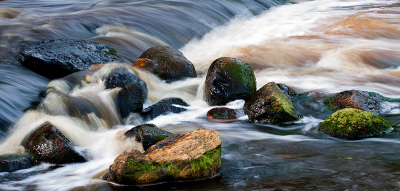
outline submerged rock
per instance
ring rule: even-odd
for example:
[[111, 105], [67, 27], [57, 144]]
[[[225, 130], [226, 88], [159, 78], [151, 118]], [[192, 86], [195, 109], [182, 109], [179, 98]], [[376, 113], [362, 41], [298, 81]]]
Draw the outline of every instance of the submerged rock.
[[158, 128], [156, 125], [152, 124], [143, 124], [145, 125], [140, 125], [133, 128], [126, 132], [125, 135], [127, 137], [134, 137], [138, 142], [142, 142], [144, 150], [146, 150], [153, 145], [160, 141], [161, 141], [170, 136], [174, 134], [171, 133]]
[[143, 154], [137, 150], [133, 149], [125, 151], [116, 158], [110, 167], [108, 181], [115, 182], [121, 184], [133, 185], [154, 184], [164, 182], [191, 181], [212, 178], [219, 175], [221, 163], [221, 140], [219, 135], [215, 130], [203, 129], [201, 128], [184, 135], [176, 136], [172, 136], [163, 140], [150, 148], [150, 152]]
[[45, 40], [32, 43], [28, 43], [21, 48], [17, 54], [17, 58], [21, 63], [22, 65], [39, 74], [50, 79], [60, 78], [72, 73], [79, 71], [87, 70], [91, 65], [112, 62], [124, 62], [117, 53], [116, 50], [103, 44], [91, 41], [83, 40], [80, 41], [63, 39], [61, 40]]
[[[161, 115], [164, 115], [170, 113], [180, 113], [186, 111], [187, 111], [187, 109], [179, 106], [188, 106], [188, 104], [181, 99], [179, 98], [166, 98], [162, 100], [161, 100], [153, 105], [149, 106], [139, 113], [139, 114], [143, 119], [144, 121], [148, 121], [153, 119]], [[173, 106], [175, 105], [180, 105], [178, 106]]]
[[291, 123], [300, 119], [302, 117], [296, 111], [292, 103], [289, 99], [279, 87], [274, 82], [270, 82], [261, 88], [255, 93], [245, 102], [244, 109], [245, 114], [248, 115], [250, 122], [255, 122], [275, 124], [282, 124]]
[[327, 134], [331, 136], [340, 138], [357, 139], [381, 135], [391, 130], [392, 129], [389, 123], [378, 115], [365, 111], [357, 109], [351, 108], [347, 108], [338, 111], [333, 114], [322, 123], [319, 126], [318, 130]]
[[26, 154], [7, 154], [9, 155], [4, 155], [0, 156], [0, 172], [11, 172], [22, 169], [26, 169], [31, 167], [35, 165], [34, 164], [31, 156]]
[[205, 85], [205, 101], [210, 105], [224, 105], [231, 101], [239, 99], [248, 99], [256, 90], [256, 81], [254, 73], [250, 65], [242, 61], [235, 58], [223, 57], [214, 61], [210, 66], [207, 75]]
[[26, 150], [33, 158], [36, 163], [45, 162], [56, 164], [63, 164], [70, 163], [85, 162], [86, 160], [84, 157], [74, 150], [72, 143], [61, 133], [58, 129], [48, 122], [47, 122], [42, 125], [36, 130], [31, 133], [23, 140], [22, 145]]
[[135, 83], [129, 83], [131, 84], [126, 85], [122, 90], [118, 92], [117, 97], [117, 101], [118, 105], [121, 115], [124, 119], [126, 117], [131, 113], [137, 113], [143, 110], [143, 106], [144, 100], [142, 92], [142, 87], [139, 85]]
[[277, 83], [277, 85], [284, 93], [289, 99], [290, 101], [294, 101], [293, 100], [298, 94], [297, 92], [290, 87], [286, 85], [281, 83]]
[[139, 59], [135, 62], [133, 66], [146, 70], [156, 75], [167, 82], [171, 82], [183, 79], [189, 77], [197, 77], [194, 65], [178, 50], [169, 46], [157, 46], [148, 49], [144, 52], [142, 54]]
[[383, 99], [380, 95], [376, 93], [357, 90], [347, 90], [349, 91], [344, 91], [337, 94], [325, 100], [324, 103], [326, 105], [330, 108], [334, 110], [338, 110], [346, 108], [354, 108], [359, 109], [370, 112], [375, 114], [379, 114], [380, 112], [381, 103]]
[[124, 67], [120, 67], [113, 70], [112, 71], [105, 80], [105, 85], [106, 89], [110, 89], [114, 88], [119, 87], [123, 88], [124, 87], [131, 83], [135, 83], [139, 85], [141, 87], [142, 91], [142, 95], [143, 99], [147, 98], [148, 89], [147, 88], [147, 84], [140, 78], [135, 74], [129, 71], [128, 68]]
[[219, 107], [221, 108], [214, 108], [208, 111], [207, 114], [207, 118], [209, 121], [218, 122], [231, 122], [236, 121], [238, 120], [236, 116], [236, 111], [233, 109], [228, 108], [224, 107]]

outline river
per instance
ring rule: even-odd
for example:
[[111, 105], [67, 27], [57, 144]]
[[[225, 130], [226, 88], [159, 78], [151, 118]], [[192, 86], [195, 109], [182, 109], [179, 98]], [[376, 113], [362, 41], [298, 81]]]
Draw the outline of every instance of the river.
[[[45, 121], [49, 121], [56, 126], [76, 145], [76, 149], [89, 157], [89, 162], [59, 166], [44, 164], [11, 173], [0, 173], [0, 190], [69, 190], [91, 185], [93, 190], [103, 189], [120, 190], [140, 189], [149, 190], [398, 190], [400, 186], [400, 140], [399, 125], [383, 136], [358, 140], [350, 140], [333, 138], [317, 131], [318, 124], [333, 113], [323, 105], [324, 99], [338, 92], [355, 89], [376, 92], [391, 98], [400, 98], [400, 3], [395, 0], [326, 0], [285, 2], [274, 0], [218, 0], [191, 1], [187, 0], [125, 0], [107, 1], [103, 0], [65, 1], [44, 0], [20, 1], [5, 0], [0, 3], [0, 154], [19, 153], [24, 151], [20, 144], [24, 137]], [[186, 183], [172, 183], [140, 187], [131, 187], [106, 183], [93, 177], [107, 169], [118, 155], [126, 149], [140, 146], [122, 138], [123, 132], [141, 123], [133, 115], [124, 121], [119, 120], [111, 96], [114, 90], [104, 90], [100, 73], [79, 72], [73, 78], [79, 79], [88, 75], [95, 79], [71, 89], [65, 90], [65, 96], [50, 94], [45, 98], [41, 96], [46, 87], [64, 88], [60, 80], [51, 81], [22, 67], [14, 57], [23, 42], [62, 38], [93, 40], [114, 47], [129, 66], [148, 48], [159, 45], [168, 45], [179, 49], [195, 66], [198, 77], [167, 84], [151, 75], [142, 77], [149, 87], [148, 98], [145, 107], [167, 97], [180, 97], [190, 105], [187, 112], [157, 117], [150, 122], [165, 130], [175, 133], [186, 133], [200, 127], [214, 129], [219, 132], [222, 139], [222, 163], [220, 176], [210, 180]], [[255, 72], [258, 88], [272, 81], [290, 86], [303, 95], [293, 103], [304, 118], [293, 125], [283, 126], [249, 123], [246, 115], [234, 123], [224, 124], [207, 121], [206, 112], [212, 108], [203, 101], [204, 80], [209, 66], [215, 59], [225, 56], [234, 57], [249, 63]], [[400, 103], [386, 103], [381, 116], [393, 124], [400, 123]], [[68, 115], [65, 100], [89, 109], [84, 116]], [[226, 106], [241, 111], [244, 101], [237, 99]], [[103, 68], [103, 73], [110, 70]]]

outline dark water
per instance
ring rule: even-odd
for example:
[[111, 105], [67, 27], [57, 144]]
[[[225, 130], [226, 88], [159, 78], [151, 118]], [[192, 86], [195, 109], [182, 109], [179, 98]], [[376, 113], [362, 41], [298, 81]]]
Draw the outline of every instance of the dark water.
[[[0, 190], [63, 190], [80, 189], [129, 190], [133, 189], [154, 190], [398, 190], [400, 179], [400, 103], [385, 103], [381, 116], [396, 126], [387, 135], [355, 141], [332, 138], [316, 130], [317, 125], [333, 113], [322, 104], [324, 99], [340, 91], [355, 89], [374, 91], [392, 98], [400, 98], [400, 6], [398, 1], [333, 0], [303, 1], [292, 4], [269, 0], [239, 1], [150, 1], [105, 1], [101, 0], [71, 1], [0, 1], [0, 140], [0, 154], [24, 152], [19, 143], [22, 139], [44, 121], [50, 121], [77, 145], [78, 150], [91, 156], [91, 160], [85, 163], [60, 166], [45, 164], [12, 173], [0, 173]], [[105, 92], [101, 79], [113, 68], [121, 65], [111, 65], [95, 73], [77, 73], [68, 80], [83, 79], [80, 87], [64, 90], [65, 94], [50, 93], [45, 99], [40, 94], [47, 86], [62, 89], [66, 79], [50, 81], [21, 67], [14, 56], [22, 42], [57, 38], [89, 39], [113, 46], [128, 64], [132, 64], [145, 49], [158, 45], [169, 45], [179, 49], [195, 66], [199, 77], [167, 84], [154, 77], [135, 71], [150, 86], [146, 106], [166, 97], [180, 97], [190, 104], [187, 112], [159, 117], [150, 122], [163, 129], [175, 133], [185, 133], [201, 127], [218, 130], [222, 139], [222, 164], [220, 176], [212, 180], [184, 183], [172, 183], [140, 187], [130, 187], [111, 184], [92, 178], [106, 169], [120, 153], [129, 148], [139, 148], [138, 144], [121, 139], [121, 133], [140, 123], [133, 116], [127, 121], [120, 121], [111, 98], [114, 90]], [[203, 100], [204, 76], [211, 62], [221, 56], [236, 57], [249, 63], [254, 70], [259, 88], [271, 81], [287, 84], [303, 95], [295, 100], [295, 107], [306, 117], [296, 124], [288, 126], [278, 126], [248, 123], [245, 115], [236, 122], [227, 124], [211, 123], [204, 116], [210, 108]], [[227, 106], [241, 111], [244, 101], [234, 101]], [[83, 109], [72, 115], [64, 101]]]

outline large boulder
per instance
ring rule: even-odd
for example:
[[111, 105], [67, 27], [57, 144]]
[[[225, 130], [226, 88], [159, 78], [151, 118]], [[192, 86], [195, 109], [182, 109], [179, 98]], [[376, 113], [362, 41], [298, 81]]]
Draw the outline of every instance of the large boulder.
[[153, 146], [144, 154], [134, 149], [125, 151], [115, 159], [109, 170], [108, 181], [115, 182], [121, 184], [133, 185], [154, 184], [164, 182], [191, 181], [212, 178], [218, 176], [221, 164], [221, 140], [219, 135], [215, 130], [203, 129], [201, 128], [184, 135], [172, 136], [167, 138]]
[[243, 61], [236, 59], [237, 58], [222, 57], [214, 61], [210, 66], [207, 75], [205, 85], [205, 101], [210, 105], [224, 105], [231, 101], [239, 99], [248, 99], [256, 90], [256, 81], [254, 73], [250, 65]]
[[365, 111], [357, 109], [351, 108], [348, 108], [337, 111], [319, 125], [319, 131], [320, 131], [334, 137], [343, 138], [354, 139], [358, 139], [375, 136], [378, 136], [391, 130], [392, 128], [388, 122], [379, 116], [375, 114]]
[[143, 110], [143, 106], [144, 100], [142, 92], [142, 87], [139, 85], [135, 83], [131, 83], [127, 85], [122, 89], [122, 90], [118, 92], [117, 97], [117, 104], [119, 108], [121, 115], [124, 119], [126, 117], [131, 113], [137, 113]]
[[39, 128], [31, 133], [23, 140], [22, 145], [25, 149], [33, 158], [36, 163], [45, 162], [56, 164], [63, 164], [70, 163], [85, 162], [86, 160], [84, 157], [74, 150], [72, 143], [61, 133], [58, 129], [48, 122], [42, 124]]
[[300, 119], [301, 115], [297, 113], [292, 103], [280, 88], [274, 82], [270, 82], [261, 88], [255, 93], [246, 101], [243, 109], [246, 115], [248, 115], [250, 122], [256, 122], [263, 123], [276, 124], [280, 125], [282, 124], [291, 123]]
[[236, 115], [236, 111], [233, 109], [232, 109], [225, 107], [221, 107], [217, 108], [213, 108], [208, 111], [206, 115], [208, 120], [210, 121], [217, 122], [225, 123], [226, 122], [233, 122], [238, 120]]
[[34, 166], [34, 164], [31, 156], [26, 154], [7, 154], [9, 155], [4, 155], [0, 156], [0, 172], [12, 172], [17, 170], [29, 168], [33, 166]]
[[157, 46], [148, 49], [144, 52], [142, 54], [139, 59], [135, 62], [133, 66], [146, 70], [156, 75], [167, 82], [171, 82], [183, 79], [189, 77], [197, 77], [194, 65], [178, 50], [169, 46]]
[[180, 113], [186, 111], [187, 111], [187, 109], [179, 106], [188, 106], [188, 104], [181, 99], [180, 98], [176, 98], [172, 97], [174, 98], [166, 98], [146, 108], [139, 113], [139, 117], [140, 115], [142, 117], [144, 121], [149, 121], [159, 116], [164, 115], [170, 113]]
[[141, 87], [142, 91], [142, 96], [145, 100], [147, 97], [148, 90], [147, 88], [147, 84], [140, 78], [134, 73], [134, 71], [129, 69], [125, 67], [120, 67], [112, 70], [104, 81], [106, 82], [104, 82], [106, 89], [110, 89], [114, 88], [119, 87], [123, 88], [124, 87], [131, 83], [135, 83], [139, 85]]
[[156, 125], [152, 124], [144, 124], [135, 127], [126, 132], [125, 135], [127, 137], [134, 137], [136, 141], [141, 142], [143, 146], [144, 150], [146, 150], [158, 142], [163, 140], [168, 137], [169, 137], [174, 134], [168, 132], [158, 128]]
[[326, 105], [330, 108], [334, 110], [338, 110], [346, 108], [354, 108], [359, 109], [370, 112], [375, 114], [379, 114], [382, 100], [383, 97], [376, 93], [364, 91], [356, 90], [347, 90], [349, 91], [344, 91], [337, 94], [325, 100], [324, 103]]
[[17, 58], [21, 63], [22, 65], [39, 74], [50, 79], [60, 78], [72, 73], [79, 71], [87, 70], [91, 65], [112, 62], [124, 62], [117, 53], [116, 50], [103, 44], [86, 40], [76, 41], [78, 40], [69, 40], [63, 39], [61, 40], [45, 40], [32, 43], [28, 43], [20, 48], [19, 52], [17, 54]]

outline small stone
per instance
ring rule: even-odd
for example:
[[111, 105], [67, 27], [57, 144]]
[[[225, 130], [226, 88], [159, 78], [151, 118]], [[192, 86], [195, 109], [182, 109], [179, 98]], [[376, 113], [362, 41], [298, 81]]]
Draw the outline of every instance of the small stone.
[[135, 137], [136, 141], [141, 142], [142, 142], [144, 150], [146, 150], [153, 145], [160, 141], [161, 141], [170, 136], [174, 134], [171, 133], [158, 128], [156, 125], [152, 124], [144, 124], [135, 127], [126, 132], [125, 135], [127, 137]]
[[208, 111], [207, 114], [207, 118], [209, 121], [218, 122], [223, 122], [221, 123], [228, 122], [233, 122], [238, 120], [236, 116], [236, 111], [233, 109], [228, 108], [224, 107], [219, 107], [221, 108], [214, 108]]

